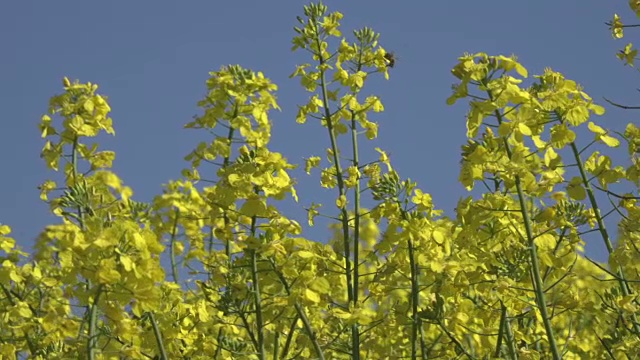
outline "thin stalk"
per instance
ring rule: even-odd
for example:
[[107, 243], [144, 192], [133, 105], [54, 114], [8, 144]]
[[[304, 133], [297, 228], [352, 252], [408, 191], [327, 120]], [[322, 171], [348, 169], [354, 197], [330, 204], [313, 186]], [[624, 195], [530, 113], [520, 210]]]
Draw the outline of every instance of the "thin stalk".
[[221, 343], [222, 341], [223, 333], [223, 329], [221, 328], [220, 327], [217, 338], [216, 350], [214, 354], [213, 359], [218, 359], [219, 356], [222, 349]]
[[[85, 314], [89, 314], [89, 324], [87, 346], [88, 360], [94, 360], [96, 356], [96, 346], [97, 342], [96, 325], [98, 314], [98, 303], [102, 290], [102, 284], [97, 289], [94, 304], [85, 306]], [[72, 147], [71, 157], [73, 185], [76, 185], [78, 180], [78, 153], [77, 149], [79, 145], [79, 140], [77, 136], [74, 139]], [[83, 232], [85, 229], [85, 213], [82, 206], [77, 206], [77, 212], [79, 225]], [[86, 279], [86, 289], [90, 290], [92, 286], [90, 279]], [[84, 321], [80, 327], [80, 333], [82, 333], [84, 326]]]
[[[555, 246], [553, 253], [554, 257], [556, 255], [561, 246], [567, 230], [567, 227], [563, 227], [559, 235], [559, 238]], [[548, 266], [543, 277], [543, 282], [547, 282], [546, 281], [548, 277], [552, 272], [553, 268], [554, 267]]]
[[297, 315], [292, 322], [285, 342], [285, 345], [282, 351], [281, 357], [282, 359], [286, 359], [293, 339], [293, 334], [295, 333], [296, 327], [299, 318]]
[[[529, 251], [533, 283], [536, 296], [536, 300], [540, 311], [552, 356], [554, 360], [560, 360], [561, 356], [557, 347], [556, 341], [548, 314], [543, 284], [540, 272], [539, 261], [537, 251], [537, 247], [535, 243], [531, 224], [530, 215], [527, 209], [525, 195], [522, 188], [520, 175], [515, 175], [515, 183], [521, 212], [523, 219]], [[508, 158], [512, 159], [512, 152], [510, 147], [506, 138], [502, 138]], [[493, 111], [500, 125], [502, 122], [502, 114], [497, 110]], [[490, 90], [488, 93], [490, 99], [494, 100]]]
[[170, 240], [170, 254], [171, 268], [173, 280], [176, 284], [179, 282], [176, 259], [175, 254], [175, 250], [174, 245], [177, 232], [178, 223], [180, 215], [180, 210], [176, 208], [176, 213]]
[[[408, 238], [407, 243], [409, 255], [410, 269], [411, 295], [412, 313], [411, 320], [412, 318], [411, 339], [411, 360], [417, 360], [418, 331], [422, 329], [421, 320], [419, 313], [419, 295], [420, 291], [418, 275], [419, 277], [419, 268], [415, 259], [415, 251], [413, 241]], [[424, 359], [426, 355], [424, 351], [425, 346], [423, 333], [420, 331], [421, 353], [422, 353], [421, 357]], [[402, 216], [405, 221], [409, 221], [406, 212], [402, 210]]]
[[[561, 358], [556, 342], [547, 309], [544, 287], [540, 273], [539, 261], [537, 253], [537, 247], [534, 241], [533, 233], [531, 228], [530, 217], [525, 202], [525, 196], [522, 189], [520, 177], [516, 175], [515, 182], [524, 223], [526, 235], [529, 247], [529, 252], [532, 268], [532, 275], [538, 307], [541, 313], [551, 352], [554, 360], [560, 360]], [[504, 140], [505, 146], [507, 146], [509, 157], [511, 159], [511, 153], [506, 140]]]
[[280, 333], [278, 332], [275, 333], [274, 341], [273, 360], [278, 360], [279, 346], [279, 337]]
[[443, 321], [438, 321], [438, 323], [437, 323], [440, 328], [447, 336], [456, 346], [456, 348], [470, 359], [475, 359], [475, 358], [463, 345], [455, 336], [455, 335], [450, 332], [442, 322]]
[[155, 339], [158, 347], [158, 351], [160, 352], [160, 356], [158, 360], [167, 360], [169, 359], [166, 352], [162, 338], [162, 335], [157, 323], [155, 316], [153, 312], [149, 312], [148, 315], [152, 325]]
[[[353, 274], [353, 303], [358, 305], [359, 299], [359, 240], [360, 218], [360, 177], [358, 176], [353, 190], [354, 198], [354, 211], [355, 215], [354, 223], [353, 246], [354, 246], [353, 255], [353, 261], [354, 265]], [[359, 157], [357, 133], [357, 125], [354, 112], [351, 110], [351, 127], [353, 159], [352, 165], [355, 169], [359, 169]], [[356, 322], [352, 327], [352, 334], [357, 337], [357, 339], [353, 341], [359, 345], [359, 328]]]
[[[614, 250], [611, 241], [592, 188], [583, 165], [578, 148], [573, 141], [570, 145], [580, 173], [583, 185], [584, 186], [592, 208], [594, 212], [598, 226], [599, 231], [607, 249], [609, 256]], [[619, 265], [616, 270], [618, 282], [621, 290], [624, 296], [628, 296], [632, 294], [631, 288], [625, 278], [622, 268]], [[634, 312], [631, 316], [632, 316], [633, 327], [636, 335], [640, 335], [640, 325]]]
[[[229, 273], [225, 274], [226, 285], [224, 289], [225, 296], [230, 297], [230, 293], [232, 288], [230, 272], [233, 266], [231, 250], [231, 239], [222, 239], [225, 243], [225, 254], [227, 258], [227, 265]], [[213, 358], [218, 359], [224, 349], [221, 344], [224, 334], [223, 330], [221, 328], [218, 333], [216, 350]], [[227, 139], [231, 145], [235, 129], [230, 125], [228, 129]], [[226, 209], [223, 209], [223, 214], [224, 228], [226, 229], [230, 222]], [[224, 156], [222, 168], [227, 168], [230, 163], [230, 156]], [[238, 105], [236, 101], [234, 104], [234, 111], [232, 115], [232, 119], [238, 116]], [[211, 253], [212, 246], [212, 242], [209, 243], [209, 250]], [[249, 327], [248, 331], [251, 336], [251, 334]], [[208, 277], [212, 277], [210, 273]]]
[[501, 309], [501, 314], [500, 327], [498, 337], [498, 341], [496, 347], [495, 357], [497, 358], [502, 355], [502, 343], [503, 337], [506, 341], [507, 348], [509, 352], [510, 359], [514, 360], [518, 360], [517, 352], [510, 323], [508, 316], [508, 310], [502, 301], [500, 301]]
[[516, 360], [518, 359], [518, 351], [517, 351], [514, 337], [510, 322], [510, 321], [507, 316], [506, 327], [506, 334], [505, 332], [509, 352], [511, 359]]
[[[321, 360], [325, 359], [324, 355], [317, 338], [316, 334], [311, 325], [311, 323], [305, 313], [301, 305], [297, 301], [294, 306], [296, 310], [298, 317], [302, 322], [308, 337], [311, 341], [317, 356]], [[282, 273], [276, 267], [273, 259], [269, 259], [271, 265], [273, 270], [276, 275], [280, 280], [288, 296], [290, 296], [291, 292], [290, 287], [286, 279]], [[297, 319], [292, 325], [292, 329], [290, 335], [294, 329], [294, 325], [297, 323]], [[286, 345], [285, 349], [288, 349], [289, 345]]]
[[212, 226], [210, 226], [209, 229], [209, 234], [208, 249], [209, 255], [213, 252], [214, 248], [214, 230]]
[[417, 360], [417, 346], [418, 330], [420, 322], [419, 310], [419, 289], [418, 282], [417, 265], [415, 259], [414, 249], [412, 240], [407, 240], [409, 253], [410, 268], [411, 272], [410, 276], [411, 282], [412, 311], [411, 345], [411, 360]]
[[496, 344], [495, 357], [498, 358], [501, 356], [502, 352], [502, 342], [504, 335], [506, 324], [506, 307], [501, 303], [501, 310], [500, 327], [499, 327], [497, 343]]
[[[334, 134], [329, 105], [326, 77], [324, 66], [326, 61], [322, 54], [317, 23], [314, 19], [315, 40], [318, 51], [316, 55], [320, 64], [320, 81], [325, 120], [327, 124], [333, 156], [334, 166], [336, 170], [337, 184], [339, 196], [345, 195], [345, 188], [336, 139]], [[350, 305], [355, 305], [354, 300], [353, 282], [352, 277], [349, 228], [349, 217], [346, 207], [341, 208], [341, 216], [343, 232], [344, 255], [345, 263], [345, 273], [347, 285], [347, 294]], [[352, 356], [353, 360], [359, 360], [360, 356], [359, 351], [360, 347], [358, 326], [355, 323], [351, 330]]]
[[294, 305], [299, 316], [303, 323], [303, 325], [311, 341], [317, 356], [318, 356], [318, 359], [323, 360], [325, 359], [322, 349], [320, 346], [316, 335], [307, 316], [302, 307], [299, 303], [297, 303]]
[[96, 359], [97, 351], [97, 336], [96, 332], [98, 313], [98, 304], [102, 293], [103, 285], [99, 285], [97, 289], [95, 297], [93, 303], [90, 307], [89, 318], [89, 325], [87, 345], [88, 357], [89, 360], [93, 360]]
[[[72, 175], [74, 183], [77, 179], [78, 174], [77, 165], [78, 161], [77, 157], [78, 137], [75, 137], [73, 142], [71, 156], [72, 171]], [[84, 230], [84, 211], [82, 207], [78, 206], [77, 211], [80, 229]], [[84, 331], [85, 323], [84, 320], [80, 325], [78, 335], [78, 340]], [[91, 306], [87, 305], [85, 308], [85, 314], [83, 319], [87, 317], [87, 315], [91, 310]], [[88, 279], [86, 279], [86, 286], [87, 292], [91, 287], [91, 281]]]
[[[222, 239], [227, 241], [225, 241], [225, 254], [227, 258], [227, 262], [228, 272], [225, 274], [226, 286], [224, 290], [226, 298], [231, 298], [231, 292], [232, 288], [231, 281], [231, 273], [233, 266], [232, 256], [231, 251], [231, 239]], [[225, 231], [229, 225], [230, 221], [229, 217], [227, 213], [227, 209], [223, 209], [223, 216], [224, 226]], [[230, 145], [234, 135], [234, 128], [230, 125], [227, 137]], [[224, 158], [223, 163], [223, 168], [227, 168], [230, 163], [230, 155]], [[232, 116], [235, 118], [238, 114], [238, 105], [236, 102], [234, 105], [234, 112]]]
[[421, 353], [421, 359], [423, 360], [427, 360], [428, 358], [429, 348], [428, 350], [427, 345], [425, 339], [425, 335], [423, 326], [421, 325], [421, 321], [420, 319], [419, 333], [420, 333]]
[[[209, 236], [208, 253], [208, 257], [209, 255], [210, 257], [213, 252], [215, 235], [214, 234], [214, 228], [211, 224], [209, 227]], [[207, 275], [210, 282], [213, 280], [213, 275], [211, 271], [208, 271]]]
[[[75, 185], [78, 180], [78, 168], [77, 170], [78, 165], [77, 148], [79, 146], [78, 137], [76, 136], [73, 143], [72, 148], [72, 155], [71, 153], [72, 159], [71, 161], [72, 165], [72, 170], [73, 184]], [[79, 206], [77, 208], [78, 218], [80, 223], [80, 227], [84, 230], [84, 211], [83, 207]]]
[[[251, 271], [253, 287], [254, 302], [256, 314], [257, 341], [258, 343], [257, 351], [260, 360], [264, 360], [266, 359], [264, 335], [264, 323], [263, 318], [260, 285], [258, 274], [257, 255], [255, 249], [250, 249], [251, 265]], [[256, 216], [254, 215], [251, 222], [251, 235], [255, 238], [256, 226]]]
[[259, 345], [258, 341], [255, 336], [252, 328], [247, 317], [247, 314], [252, 312], [249, 312], [245, 311], [245, 307], [244, 306], [240, 309], [238, 309], [237, 313], [245, 328], [252, 343], [254, 347], [254, 349], [258, 349]]

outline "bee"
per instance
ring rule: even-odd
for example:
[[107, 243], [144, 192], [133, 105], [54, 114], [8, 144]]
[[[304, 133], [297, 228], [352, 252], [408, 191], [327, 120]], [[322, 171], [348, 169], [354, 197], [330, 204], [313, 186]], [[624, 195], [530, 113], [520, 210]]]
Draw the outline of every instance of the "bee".
[[395, 65], [396, 60], [398, 59], [394, 52], [386, 52], [384, 56], [388, 63], [387, 64], [388, 67], [393, 68]]

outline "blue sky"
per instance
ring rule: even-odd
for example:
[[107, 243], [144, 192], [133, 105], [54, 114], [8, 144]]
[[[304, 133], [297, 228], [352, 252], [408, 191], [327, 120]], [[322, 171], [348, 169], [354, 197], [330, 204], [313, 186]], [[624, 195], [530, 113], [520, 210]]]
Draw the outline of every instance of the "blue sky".
[[[11, 226], [19, 243], [29, 249], [39, 231], [52, 220], [46, 205], [39, 200], [37, 186], [52, 176], [38, 155], [44, 142], [39, 136], [37, 125], [42, 114], [46, 112], [49, 97], [61, 91], [62, 76], [100, 84], [100, 93], [108, 95], [117, 135], [100, 142], [102, 148], [116, 151], [115, 171], [134, 189], [136, 200], [149, 201], [169, 179], [176, 179], [187, 164], [182, 159], [204, 136], [181, 127], [199, 112], [196, 103], [204, 94], [208, 73], [226, 64], [237, 64], [262, 72], [280, 86], [277, 94], [282, 111], [271, 113], [274, 124], [272, 150], [282, 152], [291, 162], [303, 164], [302, 156], [323, 155], [329, 139], [318, 124], [297, 125], [294, 120], [298, 104], [303, 104], [309, 96], [296, 81], [288, 78], [297, 63], [308, 62], [303, 53], [290, 53], [295, 18], [307, 2], [210, 1], [61, 2], [9, 1], [0, 4], [0, 42], [4, 45], [0, 62], [0, 95], [4, 127], [0, 135], [0, 163], [3, 167], [0, 183], [0, 222]], [[602, 103], [602, 95], [627, 104], [640, 103], [636, 97], [637, 80], [635, 70], [623, 67], [614, 53], [626, 43], [613, 40], [605, 24], [616, 12], [631, 20], [626, 1], [457, 1], [401, 1], [328, 1], [324, 3], [345, 15], [342, 25], [344, 34], [366, 25], [381, 33], [381, 45], [396, 52], [400, 58], [388, 82], [373, 80], [368, 90], [380, 96], [387, 110], [374, 118], [380, 125], [380, 138], [373, 144], [391, 152], [392, 162], [402, 177], [416, 180], [421, 188], [433, 196], [436, 206], [452, 216], [456, 201], [467, 193], [457, 181], [460, 147], [465, 141], [465, 101], [451, 107], [444, 104], [454, 80], [449, 71], [462, 53], [483, 51], [492, 54], [516, 54], [532, 75], [550, 67], [581, 83], [592, 97]], [[301, 171], [295, 171], [301, 203], [284, 202], [283, 212], [302, 221], [306, 217], [301, 206], [313, 201], [326, 203], [326, 210], [333, 210], [334, 192], [319, 192], [317, 178], [309, 178]], [[600, 123], [620, 131], [636, 114], [608, 107]], [[599, 260], [607, 259], [599, 237], [587, 243], [587, 253]], [[330, 234], [323, 226], [304, 233], [307, 237], [326, 242]], [[621, 149], [618, 159], [623, 160], [625, 150]]]

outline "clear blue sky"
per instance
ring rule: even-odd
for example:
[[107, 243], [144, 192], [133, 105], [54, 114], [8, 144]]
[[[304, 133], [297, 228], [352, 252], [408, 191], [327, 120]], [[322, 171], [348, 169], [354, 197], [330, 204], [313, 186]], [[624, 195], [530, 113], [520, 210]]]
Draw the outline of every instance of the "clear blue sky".
[[[227, 64], [238, 64], [264, 73], [279, 85], [278, 98], [283, 111], [272, 113], [275, 134], [272, 149], [283, 153], [292, 162], [302, 164], [302, 156], [322, 155], [329, 139], [317, 124], [297, 125], [294, 120], [296, 105], [304, 103], [308, 96], [296, 81], [288, 78], [296, 63], [307, 62], [302, 53], [289, 52], [296, 15], [302, 15], [303, 1], [163, 1], [89, 2], [4, 1], [0, 6], [0, 39], [3, 54], [0, 58], [0, 100], [4, 125], [0, 137], [0, 195], [0, 222], [10, 225], [18, 242], [28, 249], [43, 226], [52, 220], [46, 205], [39, 200], [37, 186], [52, 175], [38, 156], [43, 143], [36, 128], [42, 114], [46, 112], [49, 97], [61, 91], [62, 76], [100, 84], [100, 92], [109, 96], [117, 136], [101, 142], [102, 148], [116, 150], [115, 170], [134, 191], [136, 200], [149, 201], [169, 179], [176, 179], [187, 164], [182, 159], [204, 135], [181, 127], [199, 111], [195, 103], [203, 97], [208, 72]], [[381, 96], [387, 111], [374, 119], [380, 122], [380, 139], [375, 144], [392, 153], [392, 162], [404, 178], [416, 179], [422, 189], [432, 194], [437, 207], [452, 215], [457, 200], [467, 192], [457, 183], [460, 146], [465, 142], [465, 101], [451, 107], [444, 104], [454, 80], [449, 71], [463, 52], [517, 55], [532, 75], [548, 66], [585, 85], [586, 91], [599, 101], [603, 95], [629, 104], [638, 104], [636, 71], [623, 67], [614, 54], [625, 43], [613, 40], [605, 24], [616, 11], [631, 20], [626, 1], [437, 1], [328, 1], [329, 8], [345, 14], [342, 29], [346, 35], [353, 29], [367, 25], [382, 33], [381, 44], [401, 57], [388, 82], [375, 81], [368, 90]], [[296, 170], [301, 205], [286, 202], [284, 212], [302, 220], [305, 216], [300, 206], [321, 200], [327, 210], [333, 210], [334, 192], [317, 192], [318, 181]], [[608, 107], [603, 124], [619, 130], [637, 115]], [[600, 260], [606, 259], [600, 239], [587, 245], [587, 253]], [[329, 233], [323, 228], [304, 233], [307, 237], [325, 241]], [[322, 194], [331, 194], [327, 201], [322, 201]]]

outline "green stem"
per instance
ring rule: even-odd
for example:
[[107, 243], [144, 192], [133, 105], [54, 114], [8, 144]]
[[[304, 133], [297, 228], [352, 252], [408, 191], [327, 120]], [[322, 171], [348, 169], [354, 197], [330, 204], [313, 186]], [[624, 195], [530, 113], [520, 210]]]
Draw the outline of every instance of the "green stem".
[[[97, 289], [96, 297], [93, 304], [85, 306], [85, 315], [89, 313], [89, 331], [87, 344], [88, 358], [91, 360], [95, 360], [96, 351], [95, 344], [98, 342], [95, 334], [97, 317], [97, 305], [102, 289], [102, 284]], [[73, 141], [71, 155], [72, 173], [71, 175], [73, 180], [71, 185], [76, 185], [78, 181], [78, 153], [77, 149], [79, 145], [79, 138], [76, 136]], [[83, 232], [85, 229], [85, 213], [82, 206], [77, 206], [77, 212], [79, 225]], [[90, 279], [86, 279], [86, 288], [88, 292], [92, 286]], [[84, 321], [80, 327], [80, 335], [84, 329]]]
[[90, 307], [89, 318], [89, 326], [87, 346], [88, 356], [88, 360], [95, 360], [97, 353], [97, 336], [96, 332], [98, 313], [98, 306], [101, 294], [102, 294], [103, 285], [102, 284], [98, 286], [95, 297], [93, 303]]
[[[213, 254], [214, 248], [214, 238], [215, 240], [213, 228], [212, 226], [209, 226], [209, 232], [208, 251], [208, 252], [210, 256], [212, 252]], [[211, 274], [209, 274], [210, 276], [211, 278]]]
[[[535, 243], [531, 226], [530, 217], [525, 202], [525, 196], [522, 189], [520, 176], [516, 175], [515, 182], [524, 223], [527, 240], [529, 247], [529, 252], [532, 268], [532, 275], [534, 283], [534, 288], [539, 309], [542, 317], [550, 348], [554, 360], [560, 360], [561, 356], [558, 350], [550, 319], [548, 314], [542, 279], [540, 274], [539, 261], [537, 253], [537, 247]], [[505, 139], [504, 143], [508, 150], [509, 158], [511, 158], [511, 152]]]
[[171, 235], [170, 244], [170, 256], [171, 266], [173, 281], [177, 284], [179, 281], [178, 277], [177, 264], [175, 256], [175, 250], [174, 245], [177, 232], [178, 223], [180, 215], [180, 210], [176, 208], [176, 213], [174, 222]]
[[285, 345], [282, 351], [281, 357], [282, 359], [286, 359], [290, 348], [293, 337], [294, 332], [295, 334], [296, 326], [299, 318], [297, 315], [292, 322], [285, 342]]
[[506, 308], [502, 302], [501, 303], [501, 310], [500, 327], [499, 327], [497, 343], [496, 344], [495, 357], [498, 358], [501, 356], [502, 352], [502, 342], [504, 335], [506, 324], [506, 317], [507, 313]]
[[[360, 207], [360, 177], [358, 176], [353, 190], [354, 198], [354, 209], [355, 217], [354, 221], [353, 248], [353, 303], [357, 305], [359, 301], [359, 251]], [[351, 110], [351, 127], [353, 159], [352, 165], [355, 169], [359, 169], [359, 157], [357, 133], [357, 125], [354, 112]], [[356, 322], [352, 327], [352, 336], [356, 337], [354, 343], [358, 345], [359, 349], [359, 327]]]
[[[225, 242], [225, 254], [227, 258], [227, 263], [228, 271], [225, 275], [226, 285], [224, 292], [227, 299], [231, 298], [232, 285], [231, 282], [231, 273], [233, 266], [232, 256], [231, 251], [231, 239], [223, 239]], [[227, 213], [227, 209], [223, 209], [223, 216], [224, 226], [225, 232], [231, 222]], [[230, 145], [234, 135], [234, 128], [229, 125], [229, 129], [227, 138]], [[230, 156], [226, 156], [223, 161], [223, 169], [225, 169], [229, 166], [230, 162]], [[238, 106], [237, 101], [234, 105], [234, 109], [233, 118], [237, 117], [238, 113]]]
[[[319, 37], [317, 22], [312, 18], [314, 24], [315, 40], [318, 51], [316, 55], [320, 64], [320, 77], [323, 107], [324, 109], [324, 116], [329, 134], [333, 156], [334, 165], [336, 173], [339, 196], [345, 195], [345, 189], [344, 182], [336, 140], [330, 112], [325, 70], [324, 66], [327, 62], [322, 54], [322, 48]], [[347, 286], [347, 294], [350, 305], [355, 306], [351, 264], [349, 226], [349, 217], [346, 207], [341, 208], [341, 216], [343, 232], [345, 271]], [[352, 328], [351, 334], [352, 346], [352, 356], [354, 360], [359, 360], [359, 347], [360, 349], [358, 324], [356, 323]]]
[[279, 339], [280, 333], [278, 332], [275, 333], [274, 341], [273, 360], [278, 360], [279, 346]]
[[502, 301], [500, 301], [501, 309], [501, 314], [500, 327], [498, 337], [498, 341], [496, 346], [496, 350], [495, 357], [497, 358], [501, 356], [502, 352], [502, 342], [503, 338], [505, 338], [509, 352], [510, 359], [517, 360], [517, 351], [515, 347], [515, 343], [513, 337], [513, 335], [508, 316], [508, 310]]
[[299, 303], [296, 303], [295, 306], [298, 315], [302, 321], [305, 329], [311, 341], [317, 356], [318, 356], [318, 359], [323, 360], [325, 359], [324, 354], [320, 346], [316, 335], [312, 328], [311, 323], [305, 313], [302, 307]]
[[455, 345], [458, 350], [467, 356], [467, 358], [471, 359], [475, 359], [475, 357], [470, 353], [468, 351], [463, 345], [445, 326], [441, 321], [437, 321], [439, 322], [437, 323], [440, 328]]
[[[578, 148], [573, 141], [570, 145], [580, 173], [583, 185], [584, 186], [592, 208], [594, 212], [598, 226], [599, 231], [607, 249], [609, 255], [614, 251], [613, 246], [608, 233], [592, 188], [583, 165]], [[631, 288], [625, 278], [622, 268], [619, 265], [616, 270], [618, 282], [621, 290], [624, 296], [628, 296], [632, 294]], [[637, 335], [640, 335], [640, 325], [635, 314], [636, 313], [632, 314], [631, 313], [634, 330]]]
[[[258, 274], [257, 257], [256, 249], [250, 249], [251, 265], [251, 273], [252, 277], [254, 301], [256, 314], [256, 318], [257, 338], [258, 346], [257, 350], [260, 360], [265, 360], [266, 358], [264, 338], [264, 323], [263, 318], [260, 285]], [[256, 216], [254, 215], [251, 222], [251, 236], [255, 238], [256, 226]]]
[[[408, 238], [407, 243], [409, 255], [411, 291], [412, 318], [411, 339], [411, 360], [417, 360], [417, 353], [418, 333], [421, 328], [421, 319], [419, 313], [419, 295], [420, 291], [418, 275], [419, 277], [419, 268], [415, 259], [415, 251], [413, 241]], [[424, 341], [424, 337], [421, 332], [420, 338], [421, 346], [422, 358], [425, 358], [426, 355], [424, 351], [425, 346]], [[405, 221], [409, 221], [406, 211], [402, 211], [402, 217]], [[397, 205], [401, 205], [399, 201]]]
[[412, 304], [412, 318], [411, 341], [411, 360], [417, 360], [417, 344], [418, 330], [420, 322], [419, 311], [419, 291], [418, 282], [417, 265], [415, 259], [414, 249], [412, 240], [407, 240], [408, 246], [410, 267], [411, 275], [410, 273]]
[[214, 354], [213, 359], [218, 359], [219, 356], [221, 352], [222, 348], [221, 344], [223, 335], [223, 330], [221, 327], [218, 332], [216, 348], [216, 350]]
[[162, 336], [161, 332], [159, 328], [153, 312], [149, 312], [148, 315], [152, 325], [154, 334], [160, 354], [160, 358], [157, 360], [167, 360], [169, 359], [166, 352], [162, 338]]
[[[321, 360], [325, 360], [324, 354], [320, 345], [317, 338], [316, 334], [313, 329], [309, 320], [301, 305], [297, 301], [294, 306], [296, 310], [298, 317], [302, 322], [308, 337], [311, 341], [317, 356]], [[291, 294], [291, 290], [289, 285], [287, 281], [282, 272], [277, 269], [275, 263], [273, 259], [269, 259], [271, 265], [274, 272], [280, 280], [288, 296], [292, 295]], [[291, 335], [295, 327], [296, 322], [297, 324], [297, 318], [292, 325], [290, 333]], [[284, 347], [288, 350], [289, 344]]]
[[427, 345], [425, 339], [424, 327], [422, 325], [422, 321], [420, 318], [419, 329], [420, 336], [421, 352], [421, 359], [423, 360], [427, 360], [428, 358], [429, 348], [428, 350]]
[[[555, 246], [553, 251], [553, 255], [556, 256], [559, 249], [562, 244], [563, 240], [564, 240], [567, 229], [567, 227], [563, 227], [559, 235], [559, 238]], [[543, 277], [543, 282], [545, 282], [552, 272], [553, 268], [552, 266], [548, 266]]]
[[[531, 224], [530, 215], [528, 211], [524, 192], [522, 191], [521, 179], [519, 175], [515, 175], [515, 183], [520, 207], [520, 211], [522, 215], [525, 229], [532, 269], [532, 274], [533, 284], [536, 296], [536, 301], [541, 314], [550, 349], [554, 360], [560, 360], [561, 356], [557, 346], [547, 309], [543, 283], [540, 273], [539, 261], [537, 251], [537, 247], [535, 243]], [[503, 141], [508, 158], [512, 159], [512, 152], [507, 140], [504, 136]], [[500, 125], [502, 122], [502, 114], [496, 109], [494, 113]], [[488, 91], [489, 98], [493, 101], [494, 99], [491, 91]]]

